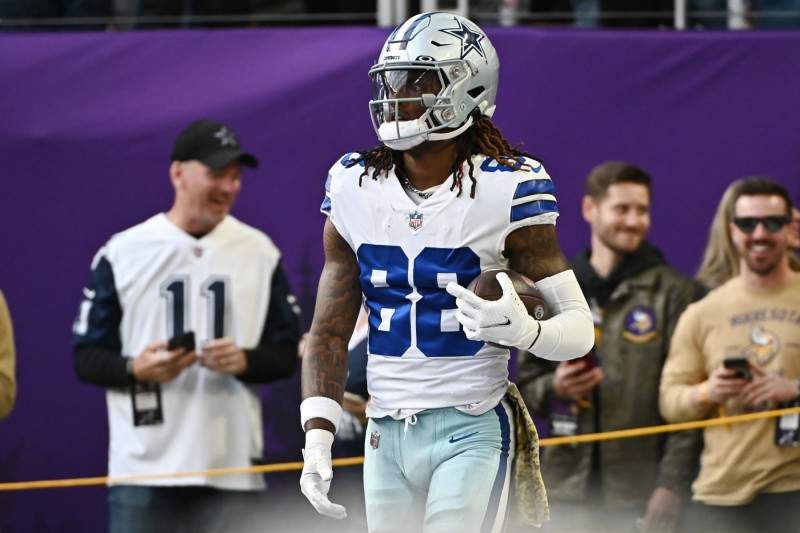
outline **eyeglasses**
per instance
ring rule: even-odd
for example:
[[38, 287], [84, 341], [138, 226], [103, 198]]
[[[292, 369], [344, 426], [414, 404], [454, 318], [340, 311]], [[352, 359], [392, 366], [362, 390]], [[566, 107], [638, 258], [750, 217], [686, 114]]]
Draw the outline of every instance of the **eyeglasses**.
[[784, 226], [789, 223], [790, 218], [785, 216], [769, 216], [767, 217], [735, 217], [733, 220], [734, 224], [744, 233], [749, 234], [753, 233], [759, 223], [762, 223], [769, 233], [777, 233]]

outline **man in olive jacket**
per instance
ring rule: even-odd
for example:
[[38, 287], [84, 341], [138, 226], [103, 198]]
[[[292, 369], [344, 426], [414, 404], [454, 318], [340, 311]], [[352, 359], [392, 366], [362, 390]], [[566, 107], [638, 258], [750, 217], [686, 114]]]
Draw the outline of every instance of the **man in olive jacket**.
[[[595, 324], [595, 347], [585, 358], [558, 363], [538, 358], [526, 353], [520, 353], [517, 382], [529, 409], [537, 417], [548, 419], [550, 437], [603, 432], [664, 424], [658, 409], [658, 386], [672, 331], [682, 310], [697, 297], [696, 284], [668, 266], [662, 254], [644, 239], [650, 226], [650, 176], [642, 169], [623, 162], [607, 162], [593, 169], [586, 181], [582, 209], [583, 217], [591, 225], [591, 247], [572, 259], [572, 266], [593, 313]], [[696, 470], [700, 434], [691, 431], [581, 444], [555, 446], [543, 449], [542, 472], [551, 505], [551, 522], [543, 531], [582, 531], [603, 532], [633, 531], [635, 526], [646, 532], [677, 532], [682, 499], [688, 495]]]

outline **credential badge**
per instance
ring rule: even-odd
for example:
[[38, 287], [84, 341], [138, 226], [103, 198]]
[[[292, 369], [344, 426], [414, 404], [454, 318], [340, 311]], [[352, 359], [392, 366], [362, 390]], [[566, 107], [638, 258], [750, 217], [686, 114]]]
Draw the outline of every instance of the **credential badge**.
[[414, 230], [418, 230], [422, 227], [423, 221], [423, 214], [416, 212], [409, 214], [409, 226]]
[[370, 446], [374, 449], [376, 449], [379, 447], [380, 435], [377, 431], [375, 431], [371, 433], [369, 442]]

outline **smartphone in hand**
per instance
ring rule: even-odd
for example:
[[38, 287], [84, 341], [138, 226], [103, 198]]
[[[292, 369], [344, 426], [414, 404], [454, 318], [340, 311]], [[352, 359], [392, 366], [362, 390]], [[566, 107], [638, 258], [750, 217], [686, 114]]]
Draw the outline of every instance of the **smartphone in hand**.
[[750, 380], [752, 379], [752, 372], [747, 357], [739, 356], [735, 356], [733, 357], [725, 357], [723, 360], [723, 365], [725, 368], [732, 369], [736, 371], [735, 377]]
[[592, 369], [596, 366], [596, 363], [594, 355], [594, 351], [590, 351], [590, 352], [583, 356], [582, 357], [565, 361], [566, 364], [568, 365], [583, 364], [583, 371], [588, 371]]
[[188, 331], [181, 334], [171, 338], [168, 342], [168, 350], [174, 350], [178, 348], [185, 348], [187, 352], [195, 350], [195, 335], [193, 331]]

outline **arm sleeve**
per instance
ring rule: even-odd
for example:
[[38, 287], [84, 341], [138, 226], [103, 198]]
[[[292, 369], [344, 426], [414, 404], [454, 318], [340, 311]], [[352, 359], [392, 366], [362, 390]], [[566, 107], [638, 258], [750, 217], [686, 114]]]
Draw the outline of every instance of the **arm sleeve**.
[[0, 292], [0, 419], [5, 418], [11, 411], [13, 407], [16, 395], [15, 361], [16, 357], [12, 323], [9, 311], [4, 296]]
[[545, 299], [551, 312], [551, 318], [539, 322], [541, 329], [538, 337], [530, 348], [531, 353], [541, 358], [558, 361], [568, 360], [583, 356], [591, 350], [594, 343], [594, 327], [590, 309], [576, 278], [572, 270], [567, 270], [535, 282]]
[[247, 360], [247, 370], [236, 377], [242, 381], [248, 383], [268, 383], [291, 376], [299, 366], [298, 350], [299, 334], [299, 307], [289, 285], [288, 279], [280, 262], [273, 273], [269, 308], [266, 321], [259, 345], [254, 348], [244, 350]]
[[129, 383], [126, 358], [122, 355], [119, 328], [123, 316], [116, 289], [112, 266], [102, 254], [102, 249], [95, 259], [88, 285], [83, 291], [83, 296], [78, 315], [73, 326], [73, 359], [76, 375], [80, 381], [106, 387], [122, 387]]
[[79, 345], [74, 348], [74, 363], [76, 374], [80, 381], [107, 387], [125, 387], [131, 382], [127, 370], [127, 359], [118, 352], [96, 345]]

